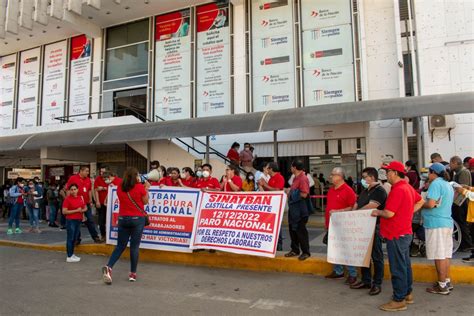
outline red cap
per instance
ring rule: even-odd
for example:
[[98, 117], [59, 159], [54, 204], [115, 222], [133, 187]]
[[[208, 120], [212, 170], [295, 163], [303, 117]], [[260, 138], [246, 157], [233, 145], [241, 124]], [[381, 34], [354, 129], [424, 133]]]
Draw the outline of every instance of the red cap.
[[471, 158], [469, 161], [469, 166], [470, 168], [474, 168], [474, 158]]
[[389, 164], [382, 167], [383, 169], [392, 170], [400, 172], [404, 174], [406, 174], [405, 168], [404, 164], [398, 161], [393, 161], [389, 163]]

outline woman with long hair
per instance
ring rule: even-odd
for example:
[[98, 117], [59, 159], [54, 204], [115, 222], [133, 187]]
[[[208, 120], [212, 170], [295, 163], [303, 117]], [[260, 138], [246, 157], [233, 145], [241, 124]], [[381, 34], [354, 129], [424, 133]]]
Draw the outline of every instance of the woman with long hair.
[[242, 191], [242, 180], [239, 174], [239, 168], [235, 165], [231, 164], [230, 163], [225, 170], [226, 174], [223, 176], [221, 184], [221, 190], [227, 192], [233, 192]]
[[405, 165], [407, 173], [407, 177], [409, 181], [409, 183], [415, 190], [419, 191], [420, 187], [420, 182], [421, 178], [418, 170], [416, 164], [411, 160], [405, 161]]
[[136, 275], [139, 253], [139, 247], [145, 223], [145, 217], [146, 213], [144, 208], [148, 203], [149, 198], [148, 193], [149, 183], [145, 181], [145, 185], [141, 183], [137, 169], [132, 167], [128, 167], [124, 174], [122, 183], [117, 187], [117, 196], [120, 204], [118, 222], [118, 233], [117, 244], [106, 266], [102, 267], [103, 277], [103, 281], [107, 284], [112, 284], [112, 269], [114, 265], [118, 260], [126, 248], [130, 240], [130, 265], [129, 281], [132, 282], [136, 281], [137, 275]]
[[189, 167], [184, 167], [182, 170], [181, 176], [180, 183], [182, 187], [189, 187], [194, 188], [196, 184], [196, 177], [194, 171]]

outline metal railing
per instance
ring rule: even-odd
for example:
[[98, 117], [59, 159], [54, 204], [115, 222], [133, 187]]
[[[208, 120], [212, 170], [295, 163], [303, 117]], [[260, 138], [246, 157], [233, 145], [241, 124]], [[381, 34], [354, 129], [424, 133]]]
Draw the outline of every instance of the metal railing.
[[139, 119], [144, 122], [153, 122], [140, 113], [132, 109], [120, 109], [118, 110], [112, 110], [104, 111], [92, 112], [85, 114], [78, 114], [60, 117], [56, 117], [55, 119], [60, 121], [62, 123], [70, 123], [75, 122], [70, 120], [70, 118], [75, 117], [87, 116], [88, 121], [89, 120], [93, 119], [93, 115], [100, 115], [106, 113], [114, 113], [113, 117], [114, 117], [118, 116], [114, 114], [121, 113], [123, 113], [124, 117], [128, 113], [132, 113], [132, 115], [137, 117]]

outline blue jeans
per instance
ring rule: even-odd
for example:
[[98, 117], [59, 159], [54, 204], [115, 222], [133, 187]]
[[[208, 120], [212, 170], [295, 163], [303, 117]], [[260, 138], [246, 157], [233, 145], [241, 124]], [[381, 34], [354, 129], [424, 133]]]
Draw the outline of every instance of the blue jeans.
[[66, 220], [67, 236], [66, 246], [67, 250], [67, 256], [70, 257], [74, 254], [74, 249], [75, 241], [78, 237], [80, 231], [81, 221], [82, 220], [68, 219]]
[[118, 222], [118, 236], [117, 245], [114, 250], [108, 262], [107, 266], [112, 268], [118, 260], [126, 248], [129, 241], [130, 241], [130, 261], [131, 265], [130, 272], [136, 273], [138, 261], [139, 253], [139, 247], [141, 240], [142, 235], [145, 224], [145, 218], [136, 216], [120, 216]]
[[349, 276], [352, 277], [357, 277], [357, 271], [356, 267], [352, 266], [334, 265], [333, 270], [335, 273], [339, 275], [344, 274], [344, 267], [346, 267], [348, 271]]
[[27, 208], [29, 213], [29, 222], [31, 227], [34, 228], [38, 228], [39, 226], [39, 215], [40, 209], [38, 208], [34, 208], [34, 206], [32, 205], [27, 204]]
[[406, 296], [412, 292], [412, 285], [413, 281], [410, 257], [410, 246], [412, 239], [412, 235], [404, 235], [404, 236], [391, 240], [387, 240], [387, 248], [393, 291], [393, 300], [399, 302], [404, 300]]
[[49, 208], [50, 212], [49, 217], [49, 222], [51, 225], [55, 224], [55, 222], [57, 214], [57, 210], [56, 205], [52, 204], [49, 204]]
[[20, 216], [23, 205], [24, 204], [15, 203], [11, 208], [10, 214], [8, 227], [12, 229], [13, 223], [15, 221], [16, 228], [19, 228], [20, 224]]
[[[381, 227], [377, 224], [375, 231], [374, 239], [371, 258], [372, 260], [371, 266], [369, 268], [363, 267], [361, 268], [362, 278], [362, 282], [367, 285], [371, 285], [381, 287], [384, 274], [384, 260], [382, 246], [382, 239], [379, 232]], [[371, 268], [372, 264], [374, 268], [374, 274], [372, 279]]]

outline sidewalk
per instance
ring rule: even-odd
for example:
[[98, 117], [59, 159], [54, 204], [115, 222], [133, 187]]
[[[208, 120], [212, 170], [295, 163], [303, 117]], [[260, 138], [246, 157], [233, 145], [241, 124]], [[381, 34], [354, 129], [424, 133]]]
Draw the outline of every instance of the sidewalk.
[[[327, 275], [333, 267], [326, 260], [326, 246], [321, 242], [324, 235], [324, 229], [308, 227], [312, 257], [302, 262], [294, 258], [284, 258], [284, 252], [278, 252], [276, 258], [267, 258], [218, 252], [213, 254], [206, 252], [190, 253], [192, 254], [140, 249], [140, 260], [151, 262], [204, 266], [220, 268], [238, 269], [260, 271], [288, 272], [295, 273], [305, 273], [317, 275]], [[7, 222], [0, 220], [0, 246], [7, 246], [65, 252], [66, 231], [61, 231], [57, 228], [49, 228], [45, 222], [41, 224], [42, 233], [27, 233], [29, 226], [27, 220], [21, 223], [25, 233], [20, 234], [6, 235]], [[456, 253], [451, 263], [451, 278], [455, 283], [474, 284], [474, 265], [463, 263], [460, 259], [469, 253]], [[433, 282], [436, 278], [436, 272], [433, 263], [423, 258], [412, 258], [414, 280], [418, 282]], [[113, 245], [95, 244], [92, 240], [86, 228], [82, 227], [82, 243], [77, 249], [77, 253], [93, 254], [109, 256], [113, 249]], [[288, 227], [284, 223], [282, 231], [284, 239], [284, 249], [288, 251], [290, 241], [287, 237]], [[321, 218], [315, 215], [311, 217], [311, 222], [319, 225]], [[389, 279], [388, 259], [386, 260], [385, 269], [385, 278]], [[128, 257], [128, 251], [123, 254]]]

